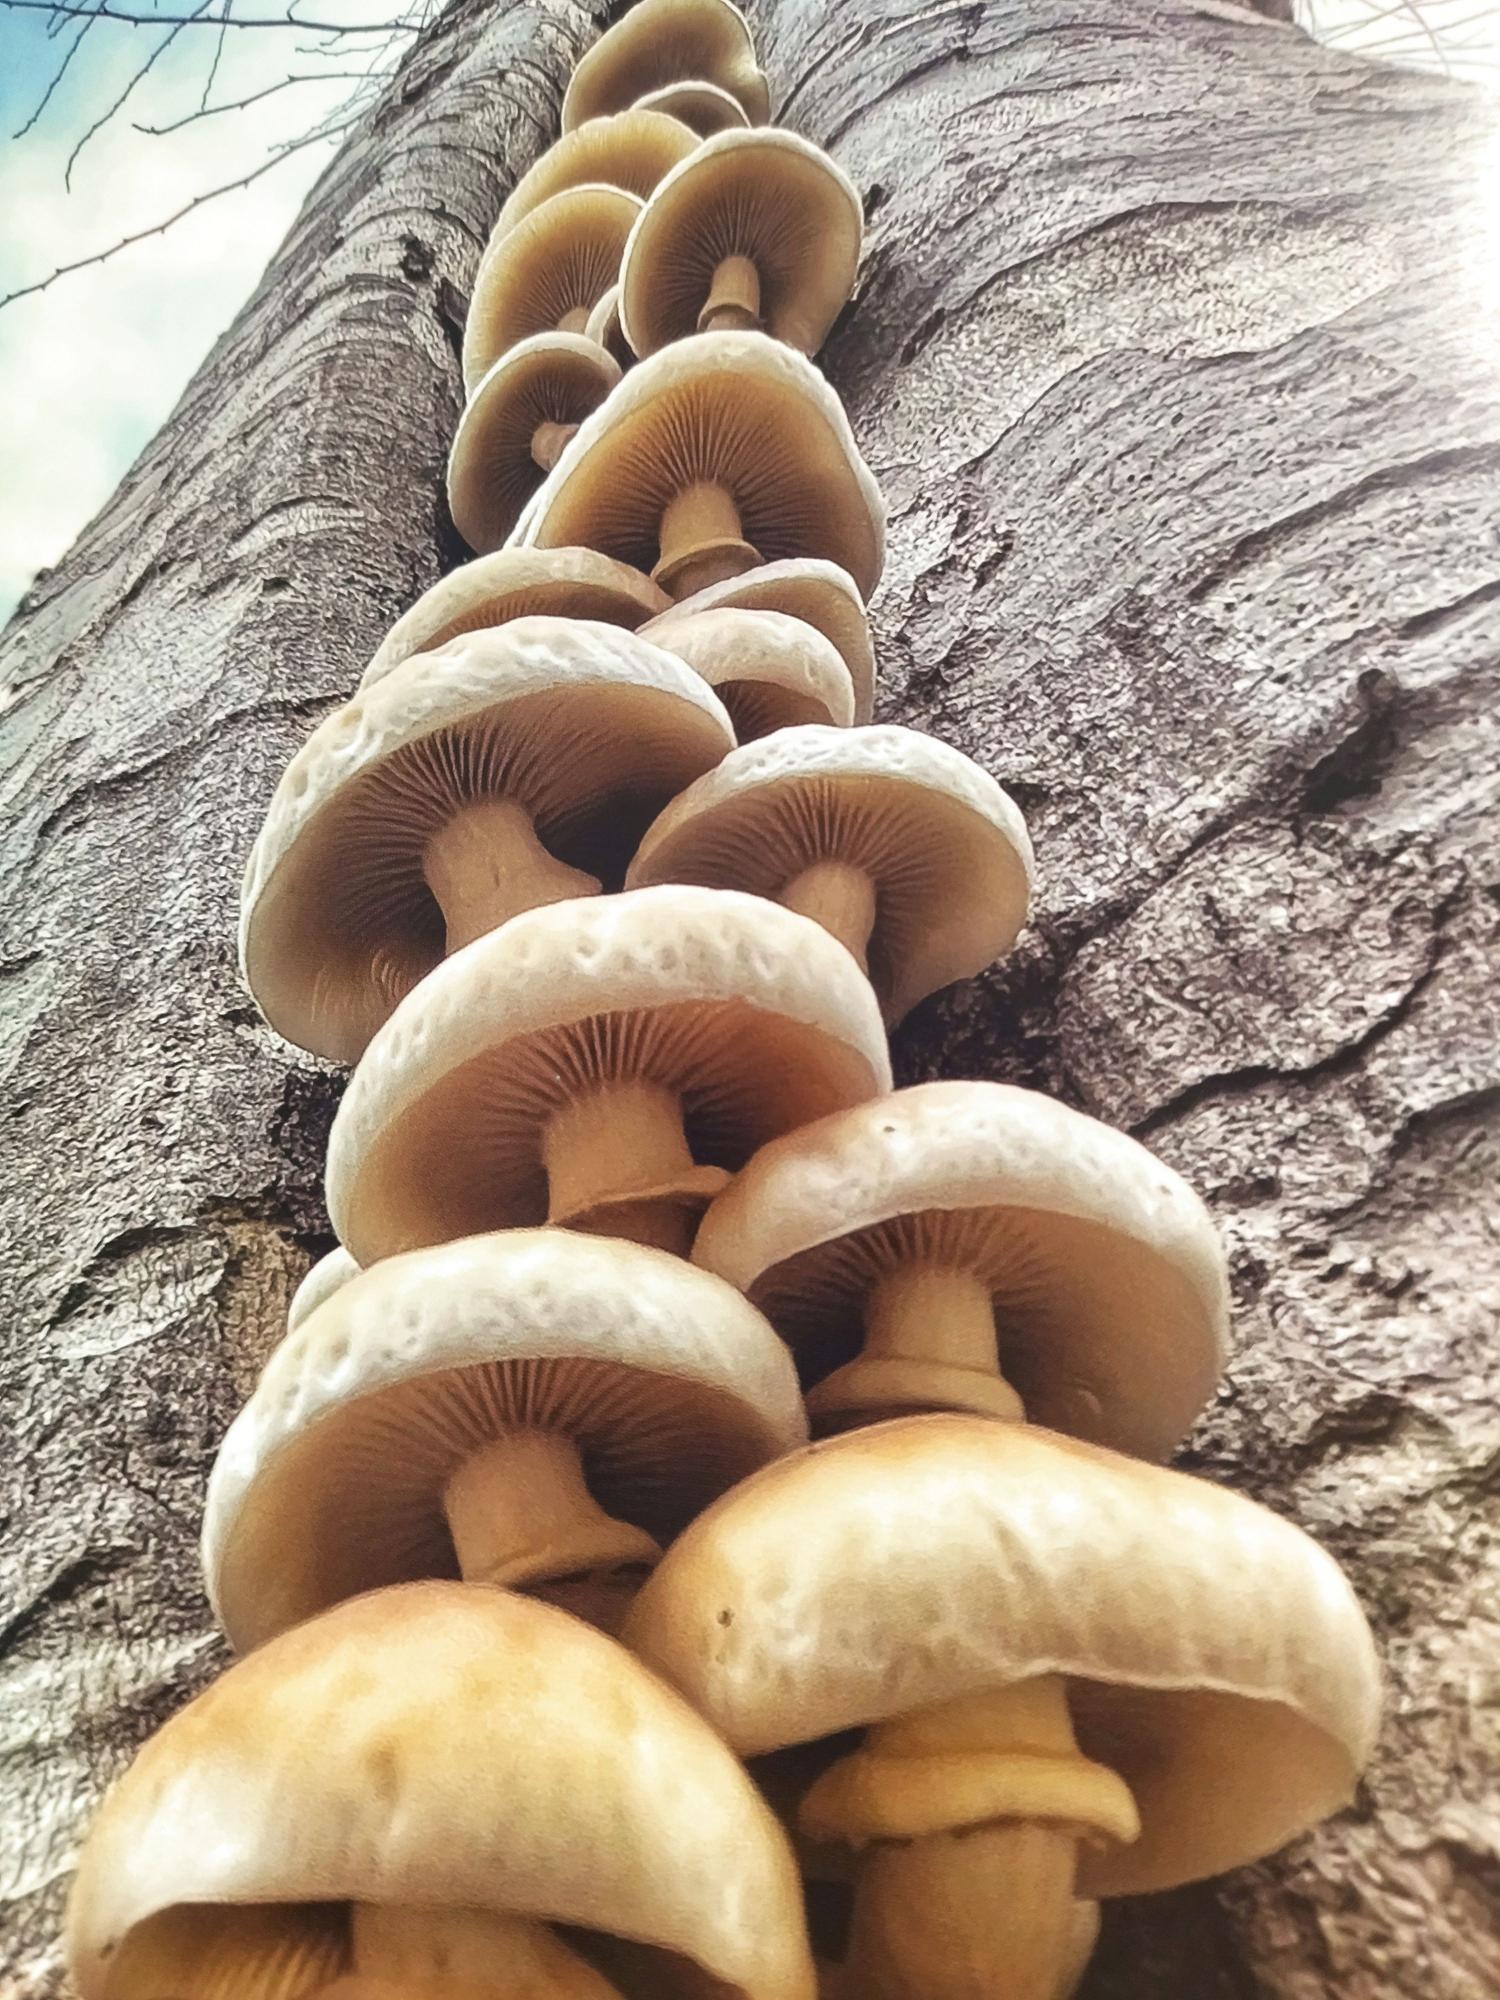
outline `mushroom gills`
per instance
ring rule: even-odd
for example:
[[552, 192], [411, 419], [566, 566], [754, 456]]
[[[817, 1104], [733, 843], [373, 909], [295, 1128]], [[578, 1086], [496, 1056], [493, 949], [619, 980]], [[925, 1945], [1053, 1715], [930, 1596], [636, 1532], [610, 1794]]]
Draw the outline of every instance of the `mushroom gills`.
[[352, 1971], [321, 1990], [317, 2000], [619, 2000], [618, 1989], [563, 1943], [546, 1923], [519, 1916], [473, 1911], [356, 1904], [351, 1919]]
[[669, 1088], [640, 1078], [605, 1082], [555, 1111], [542, 1138], [549, 1196], [547, 1222], [592, 1233], [616, 1235], [688, 1256], [699, 1215], [730, 1178], [724, 1169], [698, 1167], [686, 1140], [681, 1099]]
[[762, 565], [761, 555], [742, 535], [739, 509], [729, 490], [712, 481], [696, 481], [677, 492], [665, 507], [659, 529], [659, 559], [651, 573], [654, 581], [672, 597], [681, 598]]
[[761, 282], [758, 268], [753, 259], [743, 254], [733, 253], [720, 260], [713, 274], [709, 295], [697, 318], [697, 331], [704, 332], [734, 330], [748, 331], [761, 329]]
[[600, 880], [557, 859], [539, 841], [531, 815], [514, 799], [485, 799], [465, 805], [430, 836], [423, 857], [423, 873], [444, 917], [449, 954], [524, 910], [577, 897], [598, 895]]

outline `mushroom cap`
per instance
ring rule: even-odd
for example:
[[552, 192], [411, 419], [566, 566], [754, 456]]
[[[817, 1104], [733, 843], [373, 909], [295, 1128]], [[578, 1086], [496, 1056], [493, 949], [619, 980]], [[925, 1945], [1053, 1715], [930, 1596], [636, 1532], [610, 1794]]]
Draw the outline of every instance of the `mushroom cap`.
[[[711, 585], [668, 606], [654, 621], [663, 635], [670, 633], [677, 623], [706, 611], [731, 608], [780, 612], [812, 625], [837, 647], [849, 669], [855, 695], [855, 723], [869, 722], [873, 705], [875, 670], [868, 615], [854, 580], [836, 564], [815, 558], [793, 558], [763, 565]], [[670, 639], [664, 636], [655, 641], [673, 649]]]
[[806, 1424], [792, 1360], [768, 1324], [732, 1287], [667, 1252], [552, 1228], [482, 1235], [384, 1260], [347, 1284], [272, 1354], [254, 1393], [227, 1432], [208, 1486], [202, 1554], [211, 1601], [233, 1645], [247, 1650], [341, 1599], [381, 1585], [457, 1573], [441, 1502], [459, 1465], [510, 1428], [558, 1431], [575, 1442], [605, 1511], [644, 1529], [663, 1544], [739, 1478], [806, 1440]]
[[625, 339], [619, 317], [619, 286], [617, 281], [599, 298], [589, 316], [585, 329], [587, 336], [606, 348], [620, 364], [622, 369], [633, 364], [635, 358]]
[[287, 1334], [295, 1333], [310, 1316], [315, 1311], [360, 1272], [360, 1267], [342, 1245], [338, 1245], [310, 1267], [294, 1293], [289, 1305], [287, 1320]]
[[767, 333], [809, 355], [817, 351], [854, 287], [863, 235], [862, 203], [854, 185], [821, 148], [793, 133], [763, 129], [720, 131], [669, 172], [634, 218], [620, 268], [622, 326], [634, 351], [642, 356], [695, 331], [719, 263], [733, 254], [754, 263], [760, 278], [760, 318]]
[[714, 1202], [699, 1228], [694, 1259], [748, 1293], [798, 1355], [805, 1379], [818, 1380], [860, 1350], [864, 1299], [883, 1272], [921, 1251], [988, 1280], [996, 1313], [1002, 1369], [1034, 1421], [1145, 1458], [1165, 1458], [1211, 1397], [1225, 1358], [1229, 1289], [1222, 1242], [1207, 1208], [1181, 1178], [1131, 1137], [1036, 1092], [996, 1082], [924, 1083], [836, 1115], [767, 1146]]
[[780, 612], [725, 607], [662, 623], [659, 643], [698, 673], [723, 701], [742, 744], [797, 723], [824, 723], [845, 730], [855, 718], [855, 692], [846, 662], [835, 646], [814, 625]]
[[541, 1148], [546, 1119], [602, 1081], [646, 1079], [678, 1093], [695, 1158], [732, 1171], [774, 1135], [888, 1088], [888, 1052], [874, 996], [850, 955], [816, 924], [761, 898], [674, 885], [561, 903], [523, 913], [449, 957], [412, 992], [371, 1043], [342, 1100], [330, 1136], [326, 1186], [335, 1228], [361, 1262], [487, 1228], [538, 1223], [547, 1211]]
[[447, 471], [447, 496], [454, 523], [469, 546], [482, 554], [500, 547], [518, 523], [525, 507], [541, 488], [544, 476], [531, 451], [536, 430], [545, 423], [577, 425], [601, 405], [621, 378], [620, 366], [606, 350], [584, 335], [554, 331], [533, 335], [512, 347], [491, 365], [464, 406], [450, 452]]
[[583, 182], [552, 195], [487, 245], [476, 273], [463, 335], [462, 368], [466, 390], [471, 390], [498, 358], [521, 340], [559, 327], [565, 315], [581, 309], [587, 313], [618, 278], [624, 246], [643, 205], [639, 197], [616, 186]]
[[1041, 1675], [1065, 1675], [1080, 1750], [1125, 1778], [1141, 1811], [1142, 1834], [1134, 1846], [1080, 1847], [1080, 1896], [1145, 1892], [1210, 1875], [1266, 1854], [1347, 1801], [1378, 1730], [1378, 1666], [1366, 1621], [1338, 1565], [1299, 1529], [1240, 1495], [1028, 1425], [946, 1414], [899, 1419], [817, 1444], [764, 1469], [691, 1525], [648, 1580], [625, 1623], [626, 1643], [680, 1689], [741, 1754], [771, 1751]]
[[804, 869], [821, 860], [846, 861], [865, 870], [875, 888], [876, 917], [868, 948], [869, 974], [888, 1021], [899, 1019], [927, 993], [980, 971], [1010, 946], [1024, 921], [1030, 894], [1032, 851], [1021, 813], [1001, 787], [976, 763], [940, 740], [900, 726], [882, 725], [857, 730], [809, 726], [782, 729], [736, 750], [671, 802], [648, 830], [627, 875], [627, 887], [680, 880], [774, 896]]
[[744, 15], [727, 0], [640, 0], [585, 53], [573, 73], [563, 101], [561, 127], [566, 134], [587, 119], [623, 109], [664, 84], [687, 79], [710, 81], [731, 92], [753, 122], [764, 122], [769, 116], [769, 92], [765, 76], [756, 64], [752, 39]]
[[543, 202], [564, 189], [587, 182], [617, 186], [644, 199], [668, 170], [700, 144], [698, 133], [672, 115], [647, 108], [635, 108], [610, 116], [592, 118], [567, 132], [541, 156], [516, 185], [503, 206], [489, 240], [491, 246]]
[[750, 122], [746, 110], [736, 97], [722, 86], [699, 79], [683, 79], [647, 92], [636, 100], [636, 108], [661, 111], [680, 120], [701, 135], [708, 136], [726, 129], [745, 128]]
[[390, 628], [361, 677], [360, 689], [368, 688], [412, 654], [431, 651], [464, 633], [500, 626], [518, 618], [534, 616], [596, 620], [632, 631], [666, 607], [666, 595], [645, 575], [587, 548], [536, 551], [524, 549], [500, 550], [463, 564], [426, 591]]
[[842, 404], [807, 358], [757, 331], [689, 335], [631, 369], [573, 438], [540, 493], [527, 538], [538, 547], [583, 543], [650, 571], [657, 560], [662, 515], [671, 499], [701, 480], [717, 484], [733, 495], [745, 536], [766, 561], [812, 554], [840, 564], [867, 597], [881, 574], [886, 510], [877, 484], [856, 447]]
[[445, 953], [446, 926], [422, 871], [426, 844], [462, 807], [485, 800], [513, 799], [531, 814], [538, 834], [563, 860], [617, 883], [639, 832], [677, 790], [720, 758], [735, 741], [728, 717], [705, 683], [674, 656], [617, 627], [579, 619], [528, 618], [454, 639], [434, 653], [413, 655], [322, 723], [286, 769], [249, 860], [241, 902], [240, 959], [245, 981], [271, 1025], [298, 1045], [336, 1060], [353, 1060], [395, 1004]]
[[[690, 1708], [614, 1643], [572, 1616], [508, 1591], [436, 1582], [409, 1585], [348, 1601], [245, 1658], [162, 1727], [108, 1794], [84, 1847], [68, 1908], [67, 1953], [81, 2000], [159, 2000], [165, 1992], [205, 1991], [204, 1963], [214, 1932], [256, 1936], [237, 1977], [214, 1992], [316, 1991], [348, 1961], [346, 1905], [353, 1902], [524, 1915], [627, 1937], [687, 1959], [740, 2000], [812, 2000], [815, 1991], [794, 1867], [779, 1828], [741, 1768]], [[298, 1982], [287, 1961], [315, 1969]]]

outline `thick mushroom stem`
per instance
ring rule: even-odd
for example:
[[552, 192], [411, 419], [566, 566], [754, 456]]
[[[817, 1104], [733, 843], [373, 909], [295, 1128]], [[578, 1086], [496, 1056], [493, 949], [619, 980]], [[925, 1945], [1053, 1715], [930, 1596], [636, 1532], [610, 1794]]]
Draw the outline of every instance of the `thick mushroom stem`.
[[758, 268], [750, 256], [731, 254], [720, 261], [714, 272], [708, 297], [698, 316], [696, 329], [701, 332], [727, 330], [759, 330], [761, 326], [761, 284]]
[[846, 946], [862, 970], [868, 971], [867, 950], [876, 915], [875, 885], [866, 871], [852, 864], [830, 859], [816, 862], [801, 871], [780, 890], [777, 901], [816, 922]]
[[663, 1086], [639, 1079], [606, 1083], [555, 1112], [543, 1136], [543, 1154], [548, 1177], [550, 1223], [593, 1229], [600, 1212], [612, 1212], [616, 1219], [607, 1232], [687, 1256], [703, 1202], [703, 1170], [696, 1167], [686, 1139], [680, 1098]]
[[865, 1852], [856, 1883], [846, 1974], [851, 1988], [869, 2000], [1063, 2000], [1081, 1973], [1080, 1946], [1091, 1936], [1093, 1916], [1074, 1896], [1078, 1843], [1093, 1840], [1133, 1841], [1140, 1829], [1134, 1801], [1120, 1777], [1078, 1752], [1061, 1680], [1049, 1676], [954, 1701], [871, 1729], [860, 1749], [827, 1771], [803, 1800], [798, 1825], [814, 1840], [841, 1840]]
[[430, 836], [423, 857], [424, 876], [443, 913], [449, 954], [524, 910], [572, 898], [600, 893], [599, 880], [558, 860], [542, 846], [529, 813], [515, 800], [491, 799], [467, 804]]
[[761, 565], [760, 551], [742, 537], [740, 514], [734, 498], [721, 484], [700, 480], [679, 490], [665, 506], [659, 530], [659, 559], [652, 572], [653, 581], [677, 600]]
[[463, 1462], [448, 1481], [443, 1497], [448, 1524], [464, 1580], [516, 1587], [557, 1602], [604, 1629], [615, 1630], [645, 1573], [660, 1559], [660, 1546], [649, 1534], [604, 1512], [589, 1489], [575, 1443], [561, 1432], [519, 1429], [490, 1442]]
[[352, 1970], [348, 1975], [322, 1990], [318, 2000], [619, 2000], [618, 1989], [564, 1944], [547, 1923], [524, 1917], [469, 1910], [356, 1904], [351, 1913]]
[[551, 472], [579, 427], [576, 422], [545, 420], [537, 425], [532, 435], [530, 453], [534, 463], [542, 472]]
[[921, 1410], [965, 1410], [1020, 1421], [1026, 1419], [1023, 1401], [1001, 1372], [996, 1326], [989, 1288], [976, 1273], [953, 1265], [920, 1260], [901, 1263], [878, 1279], [864, 1303], [864, 1347], [858, 1357], [817, 1384], [807, 1397], [808, 1410], [823, 1430], [845, 1429]]

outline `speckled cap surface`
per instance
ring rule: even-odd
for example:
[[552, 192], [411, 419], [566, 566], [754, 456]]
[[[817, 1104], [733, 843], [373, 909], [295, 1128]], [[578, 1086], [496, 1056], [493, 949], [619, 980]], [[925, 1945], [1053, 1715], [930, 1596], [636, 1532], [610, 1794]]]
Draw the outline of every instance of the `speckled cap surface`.
[[700, 144], [698, 133], [679, 120], [657, 109], [633, 108], [611, 116], [592, 117], [564, 135], [541, 156], [516, 185], [503, 206], [486, 248], [494, 244], [544, 201], [567, 187], [588, 183], [604, 183], [620, 187], [644, 199], [663, 175]]

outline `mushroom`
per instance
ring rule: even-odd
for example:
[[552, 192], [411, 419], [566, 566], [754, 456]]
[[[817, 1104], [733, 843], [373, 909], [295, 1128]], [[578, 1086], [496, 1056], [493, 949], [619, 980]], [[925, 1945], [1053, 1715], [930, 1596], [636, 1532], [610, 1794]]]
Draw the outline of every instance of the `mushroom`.
[[684, 79], [647, 92], [636, 100], [636, 108], [656, 110], [677, 118], [705, 137], [726, 129], [747, 127], [750, 121], [745, 109], [732, 93], [718, 85], [699, 79]]
[[357, 1067], [332, 1126], [326, 1179], [333, 1225], [361, 1263], [463, 1234], [547, 1221], [686, 1250], [698, 1214], [735, 1168], [775, 1135], [889, 1088], [888, 1053], [874, 996], [848, 954], [812, 922], [753, 896], [687, 887], [664, 887], [530, 910], [439, 966], [397, 1009]]
[[622, 324], [633, 351], [644, 356], [689, 333], [759, 328], [808, 355], [817, 351], [853, 289], [862, 239], [862, 205], [856, 188], [822, 149], [792, 133], [761, 129], [719, 132], [667, 174], [632, 223], [619, 272]]
[[753, 43], [743, 14], [727, 0], [638, 0], [580, 60], [569, 83], [562, 106], [562, 129], [566, 134], [594, 116], [619, 111], [666, 84], [686, 80], [711, 82], [730, 92], [753, 123], [763, 123], [769, 116], [769, 91], [764, 73], [756, 65]]
[[1378, 1670], [1369, 1629], [1337, 1564], [1300, 1531], [1242, 1496], [1048, 1432], [972, 1416], [930, 1415], [887, 1423], [801, 1451], [759, 1472], [688, 1528], [647, 1583], [624, 1626], [625, 1642], [683, 1692], [737, 1751], [751, 1756], [864, 1728], [863, 1742], [814, 1781], [797, 1812], [801, 1833], [857, 1857], [847, 1988], [864, 2000], [1055, 2000], [1083, 1930], [1075, 1899], [1150, 1891], [1211, 1875], [1267, 1854], [1347, 1802], [1378, 1729]]
[[306, 1273], [290, 1301], [287, 1317], [287, 1333], [294, 1333], [323, 1304], [359, 1273], [360, 1268], [342, 1245], [338, 1246], [315, 1262]]
[[793, 724], [824, 723], [845, 730], [855, 715], [855, 692], [845, 660], [834, 645], [811, 624], [779, 612], [725, 608], [661, 622], [660, 644], [696, 671], [722, 700], [742, 744]]
[[633, 364], [635, 357], [624, 337], [619, 315], [619, 286], [617, 281], [600, 298], [591, 312], [585, 330], [588, 337], [604, 347], [623, 369]]
[[433, 651], [452, 639], [472, 631], [496, 627], [522, 617], [541, 616], [595, 620], [633, 631], [666, 607], [668, 600], [643, 574], [588, 549], [500, 550], [463, 565], [432, 586], [391, 626], [361, 678], [360, 688], [368, 688], [413, 654]]
[[1033, 1421], [1146, 1458], [1166, 1458], [1212, 1395], [1223, 1364], [1229, 1313], [1224, 1249], [1207, 1209], [1182, 1179], [1130, 1137], [1036, 1092], [986, 1081], [919, 1084], [783, 1137], [760, 1153], [705, 1216], [694, 1256], [749, 1295], [793, 1348], [810, 1389], [808, 1406], [819, 1428], [839, 1428], [919, 1409], [962, 1409]]
[[524, 618], [409, 658], [320, 725], [284, 773], [249, 861], [241, 905], [240, 957], [246, 983], [271, 1025], [297, 1045], [335, 1060], [353, 1060], [396, 1003], [441, 957], [520, 910], [597, 891], [602, 881], [618, 882], [641, 830], [677, 790], [720, 758], [734, 741], [728, 717], [704, 682], [675, 657], [618, 628], [585, 620]]
[[[1025, 919], [1031, 884], [1031, 847], [1019, 809], [986, 771], [941, 740], [888, 724], [855, 730], [814, 726], [784, 728], [733, 752], [670, 803], [646, 834], [627, 875], [627, 887], [678, 880], [766, 895], [822, 923], [869, 973], [888, 1023], [900, 1020], [923, 996], [977, 972], [1009, 948]], [[774, 617], [765, 613], [707, 613], [704, 617]]]
[[770, 561], [811, 554], [839, 563], [867, 597], [881, 573], [885, 508], [877, 485], [857, 450], [839, 399], [806, 357], [758, 332], [688, 335], [632, 369], [581, 427], [539, 493], [526, 538], [537, 547], [582, 543], [643, 568], [675, 599]]
[[793, 1864], [780, 1830], [740, 1766], [692, 1711], [612, 1640], [547, 1605], [504, 1591], [433, 1582], [396, 1587], [343, 1604], [240, 1661], [157, 1732], [108, 1794], [83, 1848], [67, 1914], [66, 1953], [80, 2000], [155, 2000], [190, 1994], [214, 2000], [376, 2000], [612, 2000], [709, 1989], [729, 2000], [812, 2000], [815, 1991]]
[[350, 1281], [276, 1350], [224, 1441], [209, 1484], [203, 1536], [203, 1564], [212, 1603], [233, 1645], [246, 1651], [343, 1598], [382, 1585], [444, 1574], [528, 1590], [610, 1627], [661, 1550], [706, 1505], [751, 1471], [807, 1439], [792, 1359], [765, 1320], [728, 1284], [656, 1248], [547, 1228], [483, 1235], [386, 1259]]
[[447, 472], [447, 494], [451, 516], [463, 539], [478, 553], [492, 551], [507, 539], [583, 419], [600, 406], [620, 379], [621, 369], [611, 354], [585, 335], [555, 331], [532, 336], [511, 348], [488, 369], [463, 409], [451, 449]]
[[679, 120], [655, 109], [631, 109], [614, 116], [592, 118], [568, 132], [543, 154], [517, 184], [503, 206], [489, 240], [491, 246], [542, 203], [564, 189], [586, 183], [605, 184], [621, 188], [644, 199], [666, 172], [700, 144], [698, 133]]
[[552, 195], [487, 246], [476, 274], [463, 335], [462, 370], [466, 391], [471, 391], [499, 357], [524, 339], [550, 330], [584, 334], [590, 313], [605, 292], [618, 281], [623, 249], [642, 204], [638, 196], [609, 184], [581, 183]]

